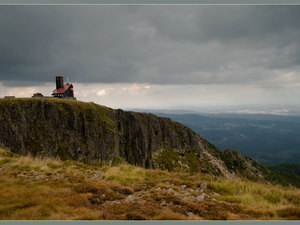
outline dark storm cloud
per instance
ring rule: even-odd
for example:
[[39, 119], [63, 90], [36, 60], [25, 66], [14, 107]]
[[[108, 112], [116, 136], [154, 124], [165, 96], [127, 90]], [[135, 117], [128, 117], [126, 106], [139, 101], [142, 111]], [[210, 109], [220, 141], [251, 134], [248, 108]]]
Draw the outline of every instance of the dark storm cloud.
[[300, 59], [300, 49], [299, 45], [300, 35], [300, 7], [296, 6], [0, 6], [0, 80], [6, 85], [29, 85], [33, 82], [43, 82], [52, 81], [55, 73], [59, 72], [65, 75], [69, 75], [74, 82], [144, 82], [160, 84], [213, 83], [247, 83], [264, 81], [270, 79], [274, 76], [272, 71], [289, 69], [298, 70]]
[[45, 10], [41, 11], [36, 7], [11, 7], [0, 6], [0, 26], [1, 30], [0, 41], [0, 59], [1, 63], [0, 67], [1, 79], [3, 82], [14, 80], [31, 81], [47, 81], [49, 75], [53, 73], [53, 69], [55, 69], [54, 63], [55, 46], [63, 46], [66, 42], [67, 38], [63, 31], [67, 28], [67, 24], [59, 24], [57, 27], [59, 13], [55, 11], [51, 12], [51, 13]]

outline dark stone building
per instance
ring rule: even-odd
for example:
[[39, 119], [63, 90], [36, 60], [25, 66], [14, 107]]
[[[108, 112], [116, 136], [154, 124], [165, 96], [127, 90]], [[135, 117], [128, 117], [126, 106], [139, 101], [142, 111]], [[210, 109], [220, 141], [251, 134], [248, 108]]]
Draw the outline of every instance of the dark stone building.
[[53, 97], [62, 98], [74, 98], [74, 96], [73, 85], [68, 83], [64, 84], [63, 77], [64, 76], [58, 75], [56, 77], [56, 88], [53, 92]]

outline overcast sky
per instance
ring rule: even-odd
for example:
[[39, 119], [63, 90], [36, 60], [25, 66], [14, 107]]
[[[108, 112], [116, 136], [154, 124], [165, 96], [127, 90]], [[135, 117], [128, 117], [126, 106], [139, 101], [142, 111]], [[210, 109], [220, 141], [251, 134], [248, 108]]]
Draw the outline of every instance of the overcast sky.
[[81, 100], [92, 101], [115, 108], [162, 108], [199, 107], [211, 105], [280, 104], [298, 104], [300, 96], [300, 6], [173, 6], [0, 6], [0, 95], [30, 96], [35, 92], [41, 92], [45, 95], [50, 95], [55, 87], [55, 75], [60, 72], [65, 78], [69, 76], [74, 88], [76, 97]]

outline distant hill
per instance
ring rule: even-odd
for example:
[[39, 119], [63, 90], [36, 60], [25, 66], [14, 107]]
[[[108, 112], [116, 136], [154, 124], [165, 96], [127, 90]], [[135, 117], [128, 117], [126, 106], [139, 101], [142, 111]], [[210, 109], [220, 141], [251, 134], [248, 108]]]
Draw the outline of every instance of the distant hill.
[[271, 165], [283, 163], [300, 163], [300, 116], [294, 116], [261, 115], [243, 114], [181, 114], [173, 114], [159, 113], [152, 112], [158, 115], [168, 117], [189, 127], [204, 138], [215, 145], [220, 149], [224, 149], [228, 148], [235, 149], [248, 156], [257, 160], [266, 165]]
[[295, 174], [299, 176], [300, 176], [300, 164], [278, 164], [280, 165], [275, 165], [267, 167], [270, 169], [270, 170], [284, 172], [284, 173]]

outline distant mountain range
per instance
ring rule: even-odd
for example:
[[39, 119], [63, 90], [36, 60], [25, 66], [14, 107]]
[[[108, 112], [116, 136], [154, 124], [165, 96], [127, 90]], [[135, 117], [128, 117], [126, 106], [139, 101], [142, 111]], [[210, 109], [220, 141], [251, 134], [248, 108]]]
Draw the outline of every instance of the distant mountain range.
[[159, 111], [144, 110], [144, 112], [150, 112], [163, 117], [168, 117], [189, 127], [204, 138], [221, 149], [231, 148], [237, 150], [246, 155], [257, 160], [262, 164], [269, 165], [287, 163], [300, 163], [300, 116], [287, 116], [256, 114], [205, 114], [185, 113], [182, 111], [167, 113]]

